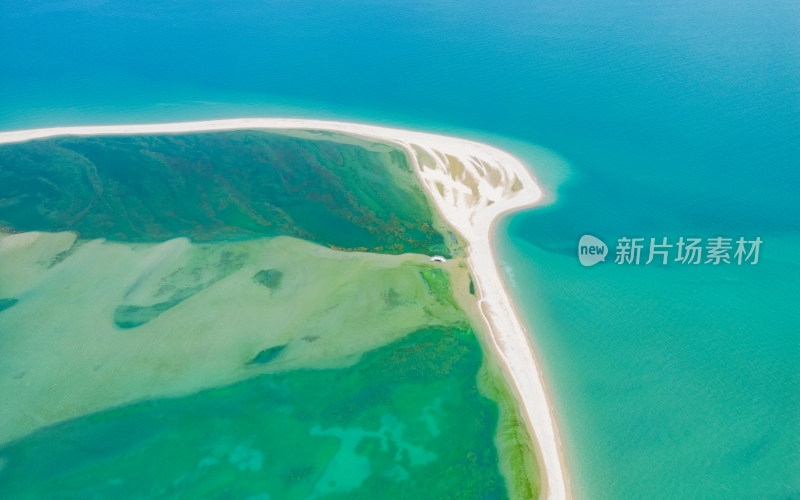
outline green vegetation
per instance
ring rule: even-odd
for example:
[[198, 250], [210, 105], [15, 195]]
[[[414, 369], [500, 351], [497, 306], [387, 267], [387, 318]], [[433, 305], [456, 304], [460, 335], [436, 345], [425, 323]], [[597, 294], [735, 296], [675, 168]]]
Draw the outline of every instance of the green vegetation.
[[458, 308], [451, 293], [449, 276], [447, 272], [437, 267], [432, 267], [428, 266], [419, 273], [421, 275], [430, 294], [441, 304], [447, 304], [455, 308]]
[[22, 231], [77, 231], [82, 238], [102, 237], [120, 241], [151, 242], [186, 236], [195, 241], [215, 241], [283, 235], [298, 237], [342, 249], [392, 253], [450, 254], [435, 215], [403, 153], [384, 144], [374, 144], [331, 134], [315, 140], [259, 131], [235, 131], [156, 136], [62, 137], [0, 146], [0, 227]]
[[518, 406], [505, 379], [497, 372], [501, 369], [494, 363], [487, 359], [479, 371], [478, 384], [481, 393], [498, 404], [499, 418], [495, 440], [500, 460], [500, 468], [506, 480], [510, 499], [535, 499], [539, 497], [541, 487], [535, 445], [529, 434], [525, 423], [518, 410]]

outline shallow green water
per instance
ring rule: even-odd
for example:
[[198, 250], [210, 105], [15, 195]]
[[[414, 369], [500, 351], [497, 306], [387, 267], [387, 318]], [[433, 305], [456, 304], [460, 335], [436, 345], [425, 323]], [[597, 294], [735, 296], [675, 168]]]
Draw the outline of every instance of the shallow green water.
[[419, 330], [400, 341], [367, 354], [357, 365], [341, 369], [300, 371], [255, 377], [240, 383], [179, 398], [152, 400], [86, 416], [46, 428], [0, 448], [0, 487], [4, 498], [138, 498], [147, 497], [224, 498], [330, 498], [451, 498], [454, 491], [462, 499], [503, 498], [506, 493], [491, 435], [498, 416], [496, 405], [478, 394], [475, 375], [481, 364], [481, 349], [470, 330], [438, 328]]

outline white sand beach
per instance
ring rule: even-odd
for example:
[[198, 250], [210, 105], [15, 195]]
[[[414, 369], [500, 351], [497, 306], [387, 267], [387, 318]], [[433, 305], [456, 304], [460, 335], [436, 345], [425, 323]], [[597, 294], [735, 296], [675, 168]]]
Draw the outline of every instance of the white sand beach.
[[247, 118], [238, 119], [160, 124], [64, 127], [0, 132], [0, 144], [19, 142], [40, 138], [69, 135], [93, 136], [102, 135], [174, 133], [247, 129], [328, 131], [360, 136], [370, 139], [394, 144], [407, 152], [422, 183], [446, 221], [464, 237], [468, 244], [468, 263], [474, 277], [480, 308], [494, 351], [515, 391], [529, 430], [535, 438], [539, 452], [539, 463], [542, 468], [543, 498], [554, 499], [571, 498], [571, 490], [558, 430], [531, 343], [514, 307], [498, 270], [492, 243], [493, 224], [503, 213], [535, 204], [543, 195], [530, 171], [512, 155], [488, 145], [458, 138], [406, 130], [343, 122], [280, 118]]

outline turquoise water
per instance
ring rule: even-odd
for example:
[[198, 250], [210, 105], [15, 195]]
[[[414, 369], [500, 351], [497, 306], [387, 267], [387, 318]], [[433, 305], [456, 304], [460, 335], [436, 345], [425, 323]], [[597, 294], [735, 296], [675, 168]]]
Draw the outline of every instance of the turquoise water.
[[[537, 174], [551, 192], [552, 205], [513, 217], [500, 230], [501, 260], [513, 276], [514, 295], [530, 322], [553, 391], [578, 492], [590, 498], [792, 498], [800, 495], [800, 418], [798, 270], [794, 255], [800, 241], [800, 63], [799, 6], [790, 0], [755, 2], [625, 2], [618, 0], [552, 2], [365, 2], [353, 0], [298, 5], [281, 2], [42, 2], [22, 4], [3, 0], [0, 9], [0, 129], [93, 123], [140, 122], [274, 114], [359, 120], [439, 131], [490, 140], [532, 163], [542, 160], [541, 146], [560, 155]], [[578, 266], [574, 255], [577, 239], [587, 232], [611, 242], [621, 236], [760, 236], [764, 241], [760, 264], [751, 268]]]

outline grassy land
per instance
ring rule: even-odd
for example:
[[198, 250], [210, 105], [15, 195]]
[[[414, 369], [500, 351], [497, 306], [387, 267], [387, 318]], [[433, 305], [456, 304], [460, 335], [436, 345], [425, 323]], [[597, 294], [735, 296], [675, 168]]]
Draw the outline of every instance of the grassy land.
[[398, 254], [407, 252], [450, 255], [440, 225], [403, 152], [387, 145], [342, 138], [335, 134], [313, 139], [256, 131], [234, 131], [173, 135], [101, 137], [61, 137], [0, 146], [0, 229], [23, 231], [76, 231], [84, 238], [102, 237], [121, 241], [154, 242], [184, 236], [196, 241], [215, 241], [284, 235], [302, 238], [336, 248]]
[[499, 417], [495, 441], [500, 461], [500, 469], [505, 478], [510, 498], [517, 499], [538, 499], [541, 491], [540, 476], [537, 463], [535, 445], [528, 432], [524, 421], [518, 410], [518, 404], [512, 395], [510, 388], [495, 364], [487, 359], [480, 371], [478, 387], [481, 392], [498, 405]]

